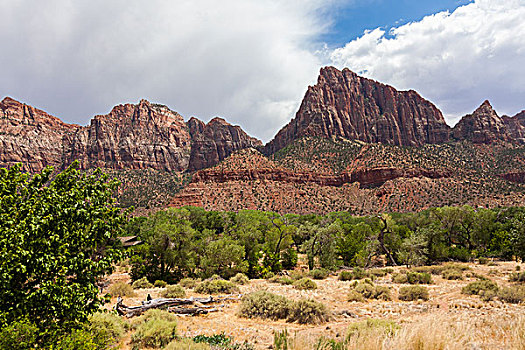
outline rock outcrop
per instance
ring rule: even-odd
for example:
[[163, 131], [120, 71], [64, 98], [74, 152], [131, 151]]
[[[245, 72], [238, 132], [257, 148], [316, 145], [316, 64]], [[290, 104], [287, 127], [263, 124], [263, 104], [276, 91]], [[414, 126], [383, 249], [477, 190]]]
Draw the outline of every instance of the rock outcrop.
[[188, 122], [188, 127], [191, 137], [191, 153], [188, 171], [194, 171], [214, 166], [234, 152], [245, 148], [252, 147], [262, 146], [261, 141], [249, 136], [238, 126], [233, 126], [221, 118], [216, 117], [206, 124], [195, 118], [191, 118]]
[[306, 136], [317, 136], [329, 138], [339, 137], [347, 139], [382, 143], [401, 146], [420, 146], [426, 143], [442, 143], [448, 141], [450, 129], [446, 123], [440, 110], [433, 104], [423, 98], [415, 91], [398, 91], [392, 87], [360, 76], [346, 68], [341, 71], [333, 67], [324, 67], [321, 71], [316, 85], [309, 87], [295, 118], [279, 132], [271, 142], [266, 145], [266, 153], [271, 154], [281, 149], [294, 140]]
[[514, 116], [515, 117], [502, 116], [502, 119], [506, 126], [509, 133], [513, 140], [520, 143], [525, 144], [525, 109], [519, 113]]
[[508, 131], [507, 127], [502, 118], [499, 117], [487, 99], [486, 101], [471, 114], [464, 116], [455, 126], [452, 133], [454, 138], [460, 140], [466, 140], [476, 143], [490, 144], [499, 140], [502, 141], [512, 141], [512, 137]]
[[138, 104], [127, 104], [115, 106], [109, 114], [96, 116], [91, 121], [90, 126], [84, 128], [77, 133], [74, 139], [71, 153], [68, 158], [68, 162], [79, 159], [82, 168], [103, 167], [117, 169], [142, 169], [151, 168], [159, 170], [178, 171], [183, 171], [188, 168], [190, 149], [191, 145], [189, 132], [182, 116], [162, 105], [152, 104], [145, 100], [141, 100]]
[[81, 127], [77, 125], [67, 124], [43, 111], [17, 101], [7, 96], [0, 103], [0, 166], [6, 167], [22, 161], [25, 170], [34, 172], [42, 170], [45, 166], [61, 166], [64, 160], [64, 155], [70, 152], [72, 140], [75, 134]]
[[216, 118], [206, 124], [194, 118], [185, 124], [182, 116], [165, 106], [142, 100], [137, 104], [125, 104], [114, 107], [109, 114], [94, 116], [89, 126], [83, 127], [64, 123], [59, 119], [39, 110], [6, 97], [0, 104], [0, 167], [6, 167], [21, 161], [26, 171], [37, 172], [49, 164], [62, 170], [75, 160], [79, 160], [81, 169], [97, 167], [116, 169], [152, 169], [166, 171], [191, 171], [213, 166], [233, 152], [247, 147], [260, 146], [260, 141], [247, 135], [240, 127], [231, 125], [222, 119]]

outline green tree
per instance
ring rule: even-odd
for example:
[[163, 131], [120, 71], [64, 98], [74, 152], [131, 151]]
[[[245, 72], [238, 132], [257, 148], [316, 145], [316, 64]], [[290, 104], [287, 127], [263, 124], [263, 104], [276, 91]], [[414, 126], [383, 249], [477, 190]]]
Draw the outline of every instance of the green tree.
[[8, 169], [0, 169], [0, 297], [1, 323], [8, 324], [24, 317], [49, 335], [57, 331], [66, 331], [87, 320], [88, 316], [98, 309], [104, 300], [99, 295], [96, 283], [99, 278], [112, 271], [112, 264], [121, 258], [120, 243], [115, 238], [120, 232], [126, 221], [125, 215], [114, 204], [113, 194], [119, 184], [115, 181], [108, 181], [108, 177], [98, 169], [89, 176], [76, 169], [78, 163], [74, 164], [53, 178], [53, 168], [48, 167], [39, 174], [31, 176], [21, 172], [21, 164]]

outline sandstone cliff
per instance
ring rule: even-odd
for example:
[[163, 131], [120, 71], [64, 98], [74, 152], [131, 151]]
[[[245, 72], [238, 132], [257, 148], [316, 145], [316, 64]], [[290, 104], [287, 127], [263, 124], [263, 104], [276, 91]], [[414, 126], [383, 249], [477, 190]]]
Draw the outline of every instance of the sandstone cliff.
[[517, 114], [513, 117], [503, 116], [502, 119], [505, 124], [510, 135], [512, 139], [520, 143], [525, 143], [525, 110], [524, 110]]
[[295, 118], [279, 132], [271, 142], [266, 145], [266, 153], [271, 154], [281, 149], [294, 140], [306, 136], [317, 136], [331, 138], [337, 137], [402, 146], [420, 146], [426, 143], [443, 143], [449, 139], [449, 129], [439, 109], [414, 91], [398, 91], [392, 87], [372, 80], [361, 77], [348, 69], [339, 70], [332, 67], [322, 68], [316, 85], [309, 87]]
[[192, 141], [191, 152], [188, 171], [193, 171], [211, 167], [217, 164], [234, 152], [238, 150], [250, 147], [262, 146], [261, 141], [248, 135], [238, 126], [233, 126], [221, 118], [214, 118], [207, 124], [192, 117], [188, 122], [188, 126]]
[[467, 140], [476, 143], [481, 143], [490, 144], [499, 140], [502, 141], [512, 141], [512, 137], [509, 132], [502, 118], [500, 118], [490, 104], [487, 100], [471, 114], [464, 116], [455, 126], [452, 133], [454, 138], [460, 140]]

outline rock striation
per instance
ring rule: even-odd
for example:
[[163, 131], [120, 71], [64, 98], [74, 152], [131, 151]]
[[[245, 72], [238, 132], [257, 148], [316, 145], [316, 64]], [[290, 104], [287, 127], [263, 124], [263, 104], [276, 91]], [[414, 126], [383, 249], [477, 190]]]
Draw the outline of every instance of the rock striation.
[[191, 118], [188, 122], [188, 127], [191, 137], [191, 152], [188, 171], [194, 171], [214, 166], [234, 152], [245, 148], [263, 146], [261, 141], [248, 135], [238, 126], [233, 126], [221, 118], [216, 117], [206, 124], [195, 118]]
[[510, 135], [512, 139], [524, 145], [525, 141], [525, 109], [519, 113], [514, 116], [515, 117], [502, 116], [502, 119], [505, 124]]
[[321, 71], [316, 85], [309, 87], [295, 118], [278, 133], [273, 140], [266, 145], [266, 154], [272, 154], [290, 144], [293, 140], [306, 136], [313, 136], [331, 138], [340, 138], [401, 146], [420, 146], [427, 143], [442, 143], [448, 141], [450, 130], [440, 110], [433, 104], [414, 91], [398, 91], [392, 87], [360, 76], [346, 68], [341, 71], [333, 67], [324, 67]]
[[38, 171], [49, 165], [55, 166], [63, 163], [65, 155], [69, 153], [74, 136], [81, 127], [77, 125], [67, 124], [43, 111], [19, 102], [7, 96], [0, 103], [0, 166], [7, 167], [23, 161], [25, 170], [33, 172]]
[[466, 140], [480, 144], [480, 143], [489, 144], [499, 141], [505, 141], [510, 142], [513, 138], [504, 120], [498, 116], [488, 100], [487, 100], [471, 114], [465, 116], [454, 126], [452, 133], [454, 139], [461, 140]]
[[64, 123], [59, 119], [30, 106], [6, 97], [0, 103], [0, 166], [3, 167], [22, 162], [26, 170], [33, 172], [39, 171], [49, 164], [62, 170], [75, 160], [79, 160], [81, 169], [100, 167], [115, 169], [150, 169], [179, 172], [213, 166], [233, 152], [243, 148], [262, 145], [260, 141], [247, 135], [240, 127], [231, 125], [222, 119], [216, 118], [206, 124], [194, 118], [185, 124], [183, 117], [165, 106], [142, 100], [137, 104], [126, 104], [115, 106], [109, 114], [94, 116], [89, 126], [83, 127]]

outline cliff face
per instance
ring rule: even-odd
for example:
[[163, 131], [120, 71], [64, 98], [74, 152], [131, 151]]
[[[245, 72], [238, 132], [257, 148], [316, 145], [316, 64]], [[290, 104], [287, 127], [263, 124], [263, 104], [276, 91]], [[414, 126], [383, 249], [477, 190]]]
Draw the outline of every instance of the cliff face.
[[217, 164], [234, 152], [244, 148], [262, 146], [261, 141], [248, 135], [238, 126], [233, 126], [228, 123], [222, 118], [214, 118], [207, 125], [192, 117], [188, 122], [188, 128], [190, 131], [192, 143], [190, 160], [188, 170], [193, 171], [211, 167]]
[[512, 141], [512, 137], [508, 130], [507, 126], [504, 122], [502, 118], [499, 117], [492, 107], [489, 101], [484, 101], [482, 105], [471, 114], [464, 116], [456, 125], [453, 130], [453, 138], [460, 140], [468, 140], [474, 143], [481, 143], [490, 144], [499, 140], [504, 141]]
[[180, 115], [166, 107], [143, 100], [136, 104], [125, 104], [114, 107], [109, 114], [96, 116], [91, 121], [90, 125], [85, 127], [67, 124], [56, 118], [42, 111], [6, 97], [0, 104], [0, 166], [4, 167], [20, 162], [24, 163], [24, 169], [32, 172], [41, 171], [47, 164], [63, 169], [75, 160], [79, 160], [81, 169], [100, 167], [115, 169], [150, 169], [172, 171], [196, 170], [215, 165], [235, 151], [248, 147], [261, 145], [260, 141], [247, 135], [240, 127], [230, 125], [222, 119], [216, 118], [207, 124], [193, 118], [186, 124]]
[[309, 87], [295, 118], [279, 132], [276, 136], [266, 147], [266, 153], [274, 153], [296, 139], [305, 136], [317, 136], [329, 138], [337, 137], [402, 146], [420, 146], [426, 143], [442, 143], [448, 141], [450, 130], [438, 108], [430, 102], [424, 99], [414, 91], [398, 91], [392, 87], [361, 77], [346, 68], [340, 71], [332, 67], [322, 68], [316, 85]]
[[507, 128], [508, 131], [513, 140], [515, 140], [520, 143], [525, 143], [525, 110], [524, 110], [517, 114], [513, 117], [503, 116], [502, 119]]
[[81, 127], [77, 125], [67, 124], [43, 111], [6, 97], [0, 103], [0, 166], [6, 167], [23, 161], [25, 170], [32, 171], [39, 171], [48, 165], [57, 166], [63, 163], [64, 154], [69, 152], [74, 135]]
[[190, 135], [182, 117], [164, 106], [152, 104], [142, 99], [137, 105], [129, 104], [116, 106], [109, 114], [93, 118], [89, 127], [84, 128], [77, 133], [74, 139], [71, 153], [68, 157], [68, 162], [79, 159], [82, 168], [103, 167], [118, 169], [140, 169], [151, 168], [159, 170], [182, 171], [188, 168], [190, 148]]

